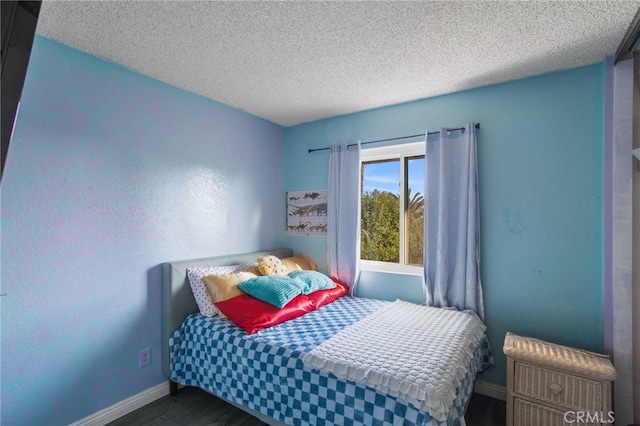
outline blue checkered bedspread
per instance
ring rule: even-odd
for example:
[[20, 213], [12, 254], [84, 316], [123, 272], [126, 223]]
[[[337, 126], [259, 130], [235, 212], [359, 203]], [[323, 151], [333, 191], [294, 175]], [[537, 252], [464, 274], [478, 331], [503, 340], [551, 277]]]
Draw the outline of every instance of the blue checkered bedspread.
[[487, 341], [477, 347], [465, 378], [457, 390], [457, 395], [446, 422], [437, 422], [426, 412], [418, 410], [412, 405], [366, 386], [312, 370], [303, 364], [302, 359], [305, 354], [344, 328], [360, 320], [389, 302], [345, 296], [326, 306], [295, 319], [250, 335], [233, 324], [218, 317], [207, 317], [197, 314], [190, 315], [170, 338], [171, 368], [171, 380], [183, 385], [199, 387], [225, 399], [259, 412], [284, 423], [295, 425], [465, 425], [463, 416], [466, 401], [470, 398], [476, 373], [493, 363]]

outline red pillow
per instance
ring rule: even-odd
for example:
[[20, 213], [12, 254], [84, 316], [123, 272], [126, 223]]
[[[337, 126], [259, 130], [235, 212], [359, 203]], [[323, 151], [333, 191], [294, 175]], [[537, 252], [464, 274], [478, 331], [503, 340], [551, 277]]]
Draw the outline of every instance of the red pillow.
[[244, 294], [227, 300], [214, 303], [216, 307], [235, 324], [245, 330], [248, 334], [252, 334], [264, 328], [270, 327], [303, 315], [314, 310], [317, 305], [305, 295], [298, 295], [282, 308], [280, 308], [255, 298], [247, 294]]
[[305, 296], [310, 299], [315, 305], [317, 309], [329, 303], [330, 303], [343, 296], [348, 293], [348, 289], [346, 285], [335, 280], [332, 280], [336, 283], [336, 287], [331, 289], [321, 290], [316, 291]]

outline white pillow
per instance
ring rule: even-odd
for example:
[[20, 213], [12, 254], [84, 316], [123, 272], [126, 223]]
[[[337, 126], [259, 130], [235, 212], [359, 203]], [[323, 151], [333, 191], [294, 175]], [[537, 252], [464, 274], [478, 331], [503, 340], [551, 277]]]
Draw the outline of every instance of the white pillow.
[[193, 294], [201, 314], [205, 316], [213, 316], [218, 312], [210, 297], [203, 279], [204, 277], [209, 275], [230, 274], [235, 272], [246, 271], [257, 269], [257, 263], [251, 264], [244, 264], [224, 266], [208, 267], [196, 267], [187, 269], [187, 274]]

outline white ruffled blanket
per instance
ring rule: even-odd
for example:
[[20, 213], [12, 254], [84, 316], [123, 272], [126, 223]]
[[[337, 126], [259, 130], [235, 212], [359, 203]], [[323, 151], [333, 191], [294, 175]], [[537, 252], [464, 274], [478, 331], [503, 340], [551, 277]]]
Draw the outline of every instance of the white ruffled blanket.
[[455, 397], [455, 390], [466, 373], [468, 364], [476, 347], [484, 336], [485, 326], [475, 314], [450, 309], [434, 308], [397, 300], [335, 335], [304, 356], [303, 361], [309, 367], [360, 383], [409, 402], [421, 410], [429, 412], [431, 416], [440, 421], [445, 420]]

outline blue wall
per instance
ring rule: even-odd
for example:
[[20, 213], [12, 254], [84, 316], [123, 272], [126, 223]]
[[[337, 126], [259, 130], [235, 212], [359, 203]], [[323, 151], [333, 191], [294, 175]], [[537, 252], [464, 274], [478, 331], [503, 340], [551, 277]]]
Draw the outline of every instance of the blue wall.
[[[285, 190], [327, 189], [328, 152], [307, 153], [307, 149], [327, 146], [333, 143], [374, 140], [415, 134], [445, 126], [458, 126], [469, 121], [479, 122], [478, 151], [481, 221], [481, 268], [488, 333], [497, 361], [496, 367], [481, 379], [504, 386], [506, 371], [502, 346], [505, 333], [510, 331], [597, 351], [603, 347], [603, 231], [604, 67], [602, 63], [585, 67], [419, 101], [299, 125], [285, 130]], [[420, 277], [366, 272], [361, 277], [359, 295], [388, 299], [402, 298], [413, 301], [421, 301]], [[298, 251], [306, 251], [326, 269], [326, 239], [303, 237], [286, 237], [286, 244]]]
[[[1, 425], [59, 425], [71, 423], [167, 380], [161, 371], [160, 306], [160, 264], [166, 261], [251, 251], [277, 246], [281, 243], [285, 200], [282, 189], [283, 129], [272, 123], [175, 88], [43, 38], [36, 37], [24, 91], [23, 100], [2, 183], [1, 245], [1, 314], [2, 404]], [[148, 346], [152, 351], [152, 365], [141, 369], [138, 364], [138, 352]]]

